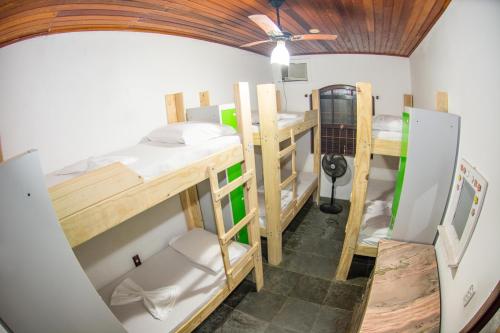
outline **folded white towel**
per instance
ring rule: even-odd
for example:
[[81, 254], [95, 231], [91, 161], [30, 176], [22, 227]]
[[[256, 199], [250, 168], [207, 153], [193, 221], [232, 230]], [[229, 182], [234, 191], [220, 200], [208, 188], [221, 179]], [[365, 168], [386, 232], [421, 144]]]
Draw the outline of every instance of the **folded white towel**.
[[180, 288], [177, 286], [169, 286], [160, 288], [150, 291], [146, 291], [129, 278], [125, 278], [115, 289], [112, 295], [110, 304], [113, 306], [119, 305], [123, 305], [142, 300], [146, 308], [154, 318], [161, 320], [165, 320], [175, 304], [175, 302], [180, 293]]

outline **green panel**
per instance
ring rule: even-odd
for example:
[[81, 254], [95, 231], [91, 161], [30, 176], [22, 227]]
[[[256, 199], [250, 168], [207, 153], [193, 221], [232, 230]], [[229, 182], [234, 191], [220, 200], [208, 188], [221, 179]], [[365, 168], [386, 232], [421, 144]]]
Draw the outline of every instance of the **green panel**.
[[401, 149], [399, 170], [398, 171], [394, 196], [392, 207], [392, 212], [390, 224], [389, 229], [389, 235], [391, 235], [393, 230], [394, 225], [400, 201], [401, 194], [404, 182], [404, 178], [406, 165], [408, 144], [409, 130], [409, 123], [410, 117], [409, 113], [405, 112], [404, 111], [402, 119], [403, 123], [402, 134]]
[[[242, 185], [231, 192], [229, 196], [233, 219], [233, 223], [236, 224], [244, 218], [246, 214], [244, 199], [244, 191]], [[222, 124], [228, 125], [236, 129], [238, 124], [236, 114], [236, 109], [232, 108], [230, 109], [221, 110], [221, 120]], [[228, 168], [226, 171], [228, 182], [230, 182], [242, 175], [241, 162]], [[248, 232], [246, 226], [238, 233], [237, 237], [238, 241], [244, 243], [249, 244], [248, 237]]]

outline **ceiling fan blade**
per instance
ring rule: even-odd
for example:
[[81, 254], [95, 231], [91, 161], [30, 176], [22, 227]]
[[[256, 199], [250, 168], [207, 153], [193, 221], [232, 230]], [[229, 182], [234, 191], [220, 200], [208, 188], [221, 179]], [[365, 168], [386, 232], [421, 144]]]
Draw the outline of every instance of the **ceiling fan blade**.
[[245, 44], [240, 46], [241, 47], [250, 47], [265, 43], [272, 42], [272, 40], [260, 40], [262, 41], [257, 41]]
[[337, 35], [327, 34], [304, 34], [302, 35], [295, 35], [291, 37], [291, 41], [296, 41], [321, 40], [328, 40], [332, 41], [337, 39]]
[[284, 34], [281, 30], [269, 17], [265, 15], [260, 14], [258, 15], [250, 15], [249, 18], [250, 19], [262, 29], [267, 35], [272, 37], [277, 36], [281, 36]]

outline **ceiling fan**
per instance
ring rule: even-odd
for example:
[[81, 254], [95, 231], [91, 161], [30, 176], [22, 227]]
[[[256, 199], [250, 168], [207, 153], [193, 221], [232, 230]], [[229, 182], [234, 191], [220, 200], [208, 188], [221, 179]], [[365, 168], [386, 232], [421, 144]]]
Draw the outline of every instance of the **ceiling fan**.
[[271, 53], [271, 64], [275, 63], [287, 66], [289, 65], [290, 57], [289, 53], [286, 47], [286, 42], [318, 40], [328, 40], [332, 41], [336, 39], [338, 35], [326, 34], [309, 34], [293, 35], [289, 32], [281, 30], [279, 9], [285, 0], [268, 0], [272, 7], [276, 9], [277, 25], [267, 16], [262, 14], [256, 15], [250, 15], [249, 18], [263, 30], [269, 37], [269, 39], [249, 43], [239, 46], [242, 47], [250, 47], [264, 43], [277, 42], [276, 46]]

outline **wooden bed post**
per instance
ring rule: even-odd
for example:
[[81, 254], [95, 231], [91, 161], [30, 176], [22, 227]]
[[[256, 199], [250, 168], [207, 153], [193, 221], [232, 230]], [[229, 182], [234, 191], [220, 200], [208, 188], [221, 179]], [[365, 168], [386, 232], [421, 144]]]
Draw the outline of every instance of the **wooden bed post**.
[[3, 152], [2, 147], [1, 136], [0, 138], [0, 163], [3, 162]]
[[321, 135], [320, 112], [320, 101], [319, 90], [316, 89], [312, 91], [312, 109], [317, 111], [317, 125], [313, 129], [313, 135], [314, 157], [313, 172], [317, 177], [317, 188], [314, 194], [313, 198], [317, 206], [320, 202], [321, 182]]
[[210, 106], [210, 100], [209, 91], [201, 91], [203, 92], [199, 92], [199, 95], [200, 107], [206, 107]]
[[442, 112], [448, 112], [448, 95], [446, 92], [438, 91], [436, 95], [436, 110]]
[[[199, 202], [197, 188], [196, 186], [192, 186], [179, 194], [185, 216], [188, 229], [203, 228], [203, 223], [200, 205]], [[183, 93], [166, 94], [165, 99], [168, 124], [186, 121]]]
[[[260, 244], [260, 238], [259, 211], [257, 195], [257, 183], [255, 173], [255, 162], [251, 116], [251, 107], [250, 102], [249, 87], [247, 82], [240, 82], [234, 85], [234, 95], [238, 118], [238, 125], [243, 147], [244, 158], [243, 169], [243, 174], [249, 170], [253, 170], [254, 174], [251, 180], [247, 184], [250, 186], [245, 186], [246, 191], [245, 200], [245, 205], [247, 213], [255, 208], [257, 212], [254, 219], [248, 226], [249, 241], [251, 245], [258, 243]], [[258, 292], [263, 287], [264, 279], [263, 281], [262, 258], [260, 246], [254, 257], [254, 269], [253, 274]]]
[[341, 257], [337, 268], [336, 277], [337, 280], [346, 280], [356, 248], [365, 204], [370, 164], [372, 133], [372, 88], [370, 83], [356, 83], [357, 95], [357, 125], [356, 148], [356, 154], [354, 158], [354, 175], [352, 183], [351, 201], [344, 242]]
[[279, 145], [277, 119], [276, 88], [274, 84], [262, 84], [257, 86], [258, 104], [259, 117], [260, 121], [261, 145], [263, 165], [263, 172], [265, 195], [266, 224], [268, 244], [268, 260], [271, 265], [279, 265], [282, 259], [282, 234], [280, 217], [281, 213], [281, 195], [280, 186], [281, 178], [279, 152]]
[[404, 107], [413, 107], [413, 95], [407, 94], [405, 94], [404, 97]]
[[276, 90], [276, 98], [277, 112], [282, 112], [281, 94], [282, 93], [278, 90]]

